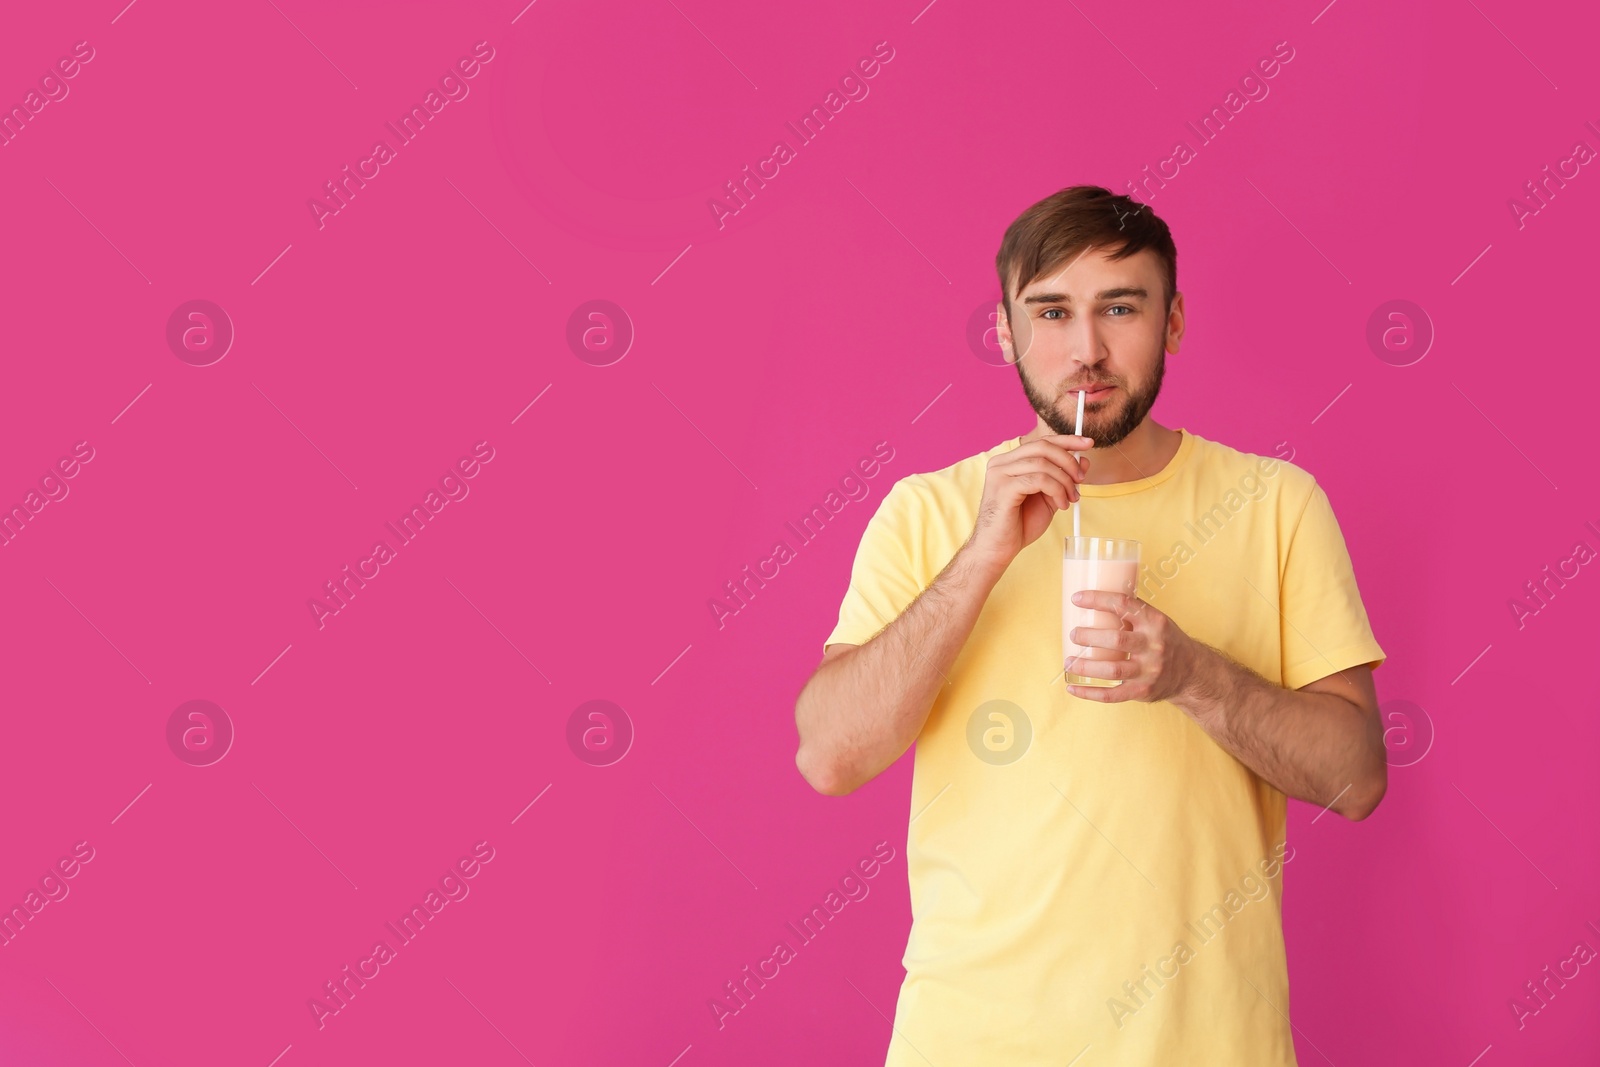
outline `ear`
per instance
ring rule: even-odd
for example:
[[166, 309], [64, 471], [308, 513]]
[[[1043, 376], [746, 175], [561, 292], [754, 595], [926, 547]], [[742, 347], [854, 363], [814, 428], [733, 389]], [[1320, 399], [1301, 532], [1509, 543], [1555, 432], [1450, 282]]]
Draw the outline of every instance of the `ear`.
[[997, 302], [995, 320], [998, 340], [1007, 364], [1013, 365], [1017, 362], [1018, 358], [1015, 352], [1014, 342], [1006, 312], [1004, 302]]
[[1179, 354], [1181, 341], [1185, 331], [1185, 324], [1183, 306], [1183, 295], [1181, 291], [1175, 294], [1172, 306], [1168, 317], [1165, 342], [1165, 350], [1167, 354], [1174, 355]]

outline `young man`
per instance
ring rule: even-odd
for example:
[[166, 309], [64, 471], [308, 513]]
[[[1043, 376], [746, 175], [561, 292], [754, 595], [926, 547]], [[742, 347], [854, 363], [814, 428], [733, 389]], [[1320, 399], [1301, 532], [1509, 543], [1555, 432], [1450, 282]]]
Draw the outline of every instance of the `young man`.
[[[999, 251], [999, 339], [1038, 417], [1031, 431], [936, 472], [908, 475], [893, 485], [866, 528], [824, 660], [797, 698], [798, 769], [819, 792], [845, 795], [879, 774], [916, 742], [907, 854], [913, 917], [887, 1065], [1070, 1064], [1162, 1065], [1221, 1064], [1295, 1065], [1281, 916], [1286, 794], [1357, 821], [1374, 811], [1386, 789], [1386, 762], [1372, 672], [1386, 657], [1372, 634], [1342, 535], [1326, 495], [1307, 472], [1151, 420], [1168, 353], [1177, 355], [1185, 324], [1170, 231], [1147, 207], [1098, 187], [1075, 186], [1033, 205], [1008, 228]], [[1081, 535], [1136, 539], [1143, 544], [1137, 595], [1098, 592], [1076, 602], [1122, 619], [1122, 629], [1083, 628], [1067, 638], [1123, 657], [1073, 661], [1073, 674], [1121, 682], [1114, 687], [1067, 686], [1061, 650], [1063, 538], [1072, 534], [1071, 507], [1081, 507]], [[1078, 387], [1086, 388], [1083, 437], [1073, 437]]]

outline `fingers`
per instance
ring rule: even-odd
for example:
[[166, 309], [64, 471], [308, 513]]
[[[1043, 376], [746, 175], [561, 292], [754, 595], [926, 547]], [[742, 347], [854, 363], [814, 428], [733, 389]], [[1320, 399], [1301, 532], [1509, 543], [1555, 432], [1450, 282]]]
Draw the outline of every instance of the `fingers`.
[[[1137, 666], [1126, 660], [1105, 661], [1095, 660], [1085, 660], [1080, 657], [1076, 661], [1067, 664], [1066, 671], [1076, 676], [1093, 678], [1108, 681], [1121, 681], [1126, 684], [1126, 680], [1137, 675]], [[1089, 686], [1085, 688], [1102, 688]]]
[[1144, 603], [1137, 598], [1121, 592], [1091, 589], [1084, 589], [1072, 594], [1071, 601], [1074, 605], [1084, 608], [1112, 613], [1123, 619], [1135, 619], [1142, 618]]
[[1080, 454], [1093, 446], [1092, 440], [1086, 436], [1068, 435], [1052, 435], [1023, 444], [998, 458], [998, 464], [1004, 466], [1008, 461], [1013, 462], [1036, 456], [1045, 456], [1054, 464], [1071, 475], [1074, 481], [1081, 482], [1090, 459]]
[[1123, 629], [1114, 630], [1097, 627], [1074, 627], [1069, 631], [1068, 639], [1083, 648], [1097, 647], [1130, 654], [1138, 648], [1144, 636], [1136, 631]]
[[1062, 491], [1059, 498], [1052, 493], [1052, 499], [1057, 501], [1057, 507], [1065, 511], [1066, 504], [1059, 501], [1076, 501], [1079, 496], [1077, 484], [1068, 471], [1063, 470], [1048, 458], [1041, 456], [1031, 456], [1015, 460], [1000, 468], [1000, 475], [1009, 480], [1017, 480], [1028, 486], [1028, 492], [1049, 491], [1039, 486], [1056, 486]]
[[1035, 494], [1044, 495], [1058, 511], [1067, 511], [1075, 497], [1075, 491], [1063, 485], [1060, 476], [1041, 471], [1007, 475], [1002, 485], [1002, 498], [1006, 507], [1014, 507]]

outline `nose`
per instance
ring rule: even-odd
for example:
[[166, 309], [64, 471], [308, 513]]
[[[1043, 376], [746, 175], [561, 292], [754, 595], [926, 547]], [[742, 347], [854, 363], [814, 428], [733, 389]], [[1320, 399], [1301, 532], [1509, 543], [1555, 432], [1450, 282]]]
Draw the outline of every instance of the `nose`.
[[1095, 316], [1081, 316], [1071, 336], [1070, 357], [1073, 381], [1099, 377], [1098, 369], [1110, 355], [1103, 332]]

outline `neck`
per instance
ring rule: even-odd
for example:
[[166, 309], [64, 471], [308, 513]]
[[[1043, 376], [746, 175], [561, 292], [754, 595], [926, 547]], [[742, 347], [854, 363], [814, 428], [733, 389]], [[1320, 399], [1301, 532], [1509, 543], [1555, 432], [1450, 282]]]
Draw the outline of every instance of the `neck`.
[[[1113, 446], [1092, 448], [1083, 454], [1091, 461], [1083, 484], [1100, 485], [1138, 480], [1158, 474], [1175, 457], [1183, 437], [1178, 431], [1164, 427], [1147, 416], [1127, 437]], [[1038, 419], [1033, 430], [1021, 439], [1024, 443], [1055, 433], [1042, 419]]]

